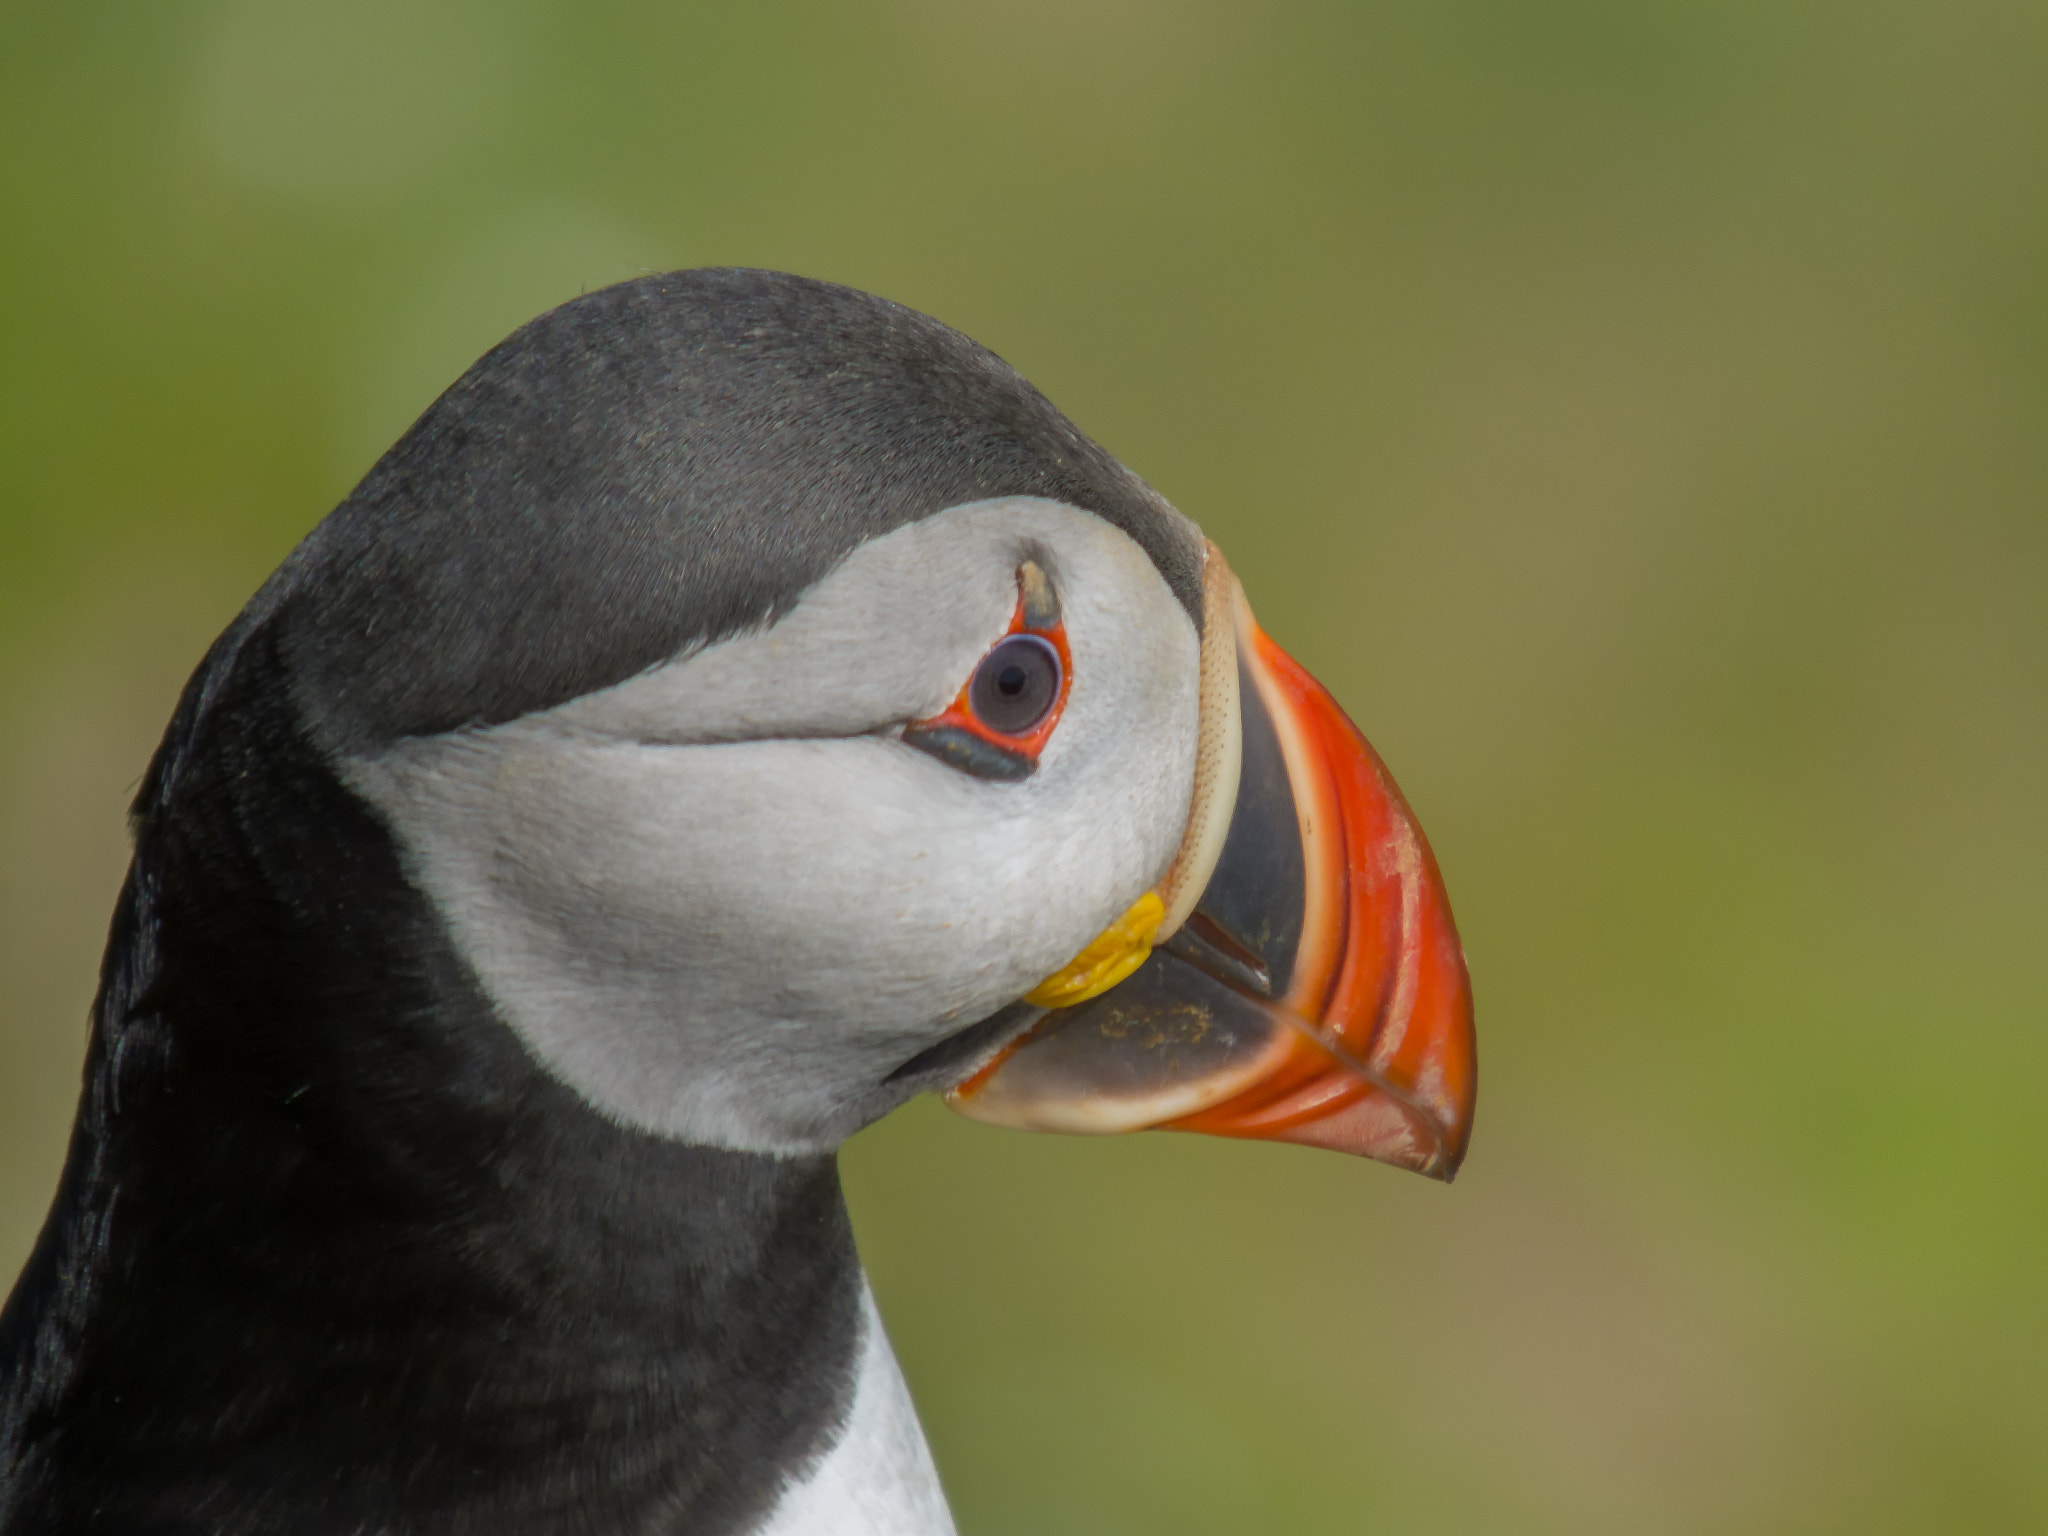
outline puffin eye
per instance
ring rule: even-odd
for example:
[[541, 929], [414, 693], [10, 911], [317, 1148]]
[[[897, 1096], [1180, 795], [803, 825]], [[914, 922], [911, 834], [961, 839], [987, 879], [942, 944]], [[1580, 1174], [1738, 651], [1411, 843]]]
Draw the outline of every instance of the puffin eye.
[[1059, 697], [1062, 679], [1061, 660], [1053, 645], [1039, 635], [1024, 633], [1011, 635], [992, 649], [978, 666], [969, 687], [969, 701], [977, 718], [992, 730], [1008, 735], [1023, 735], [1040, 723]]
[[934, 717], [905, 723], [901, 741], [963, 772], [985, 779], [1016, 782], [1036, 772], [1039, 754], [1056, 727], [1071, 680], [1067, 674], [1071, 665], [1059, 601], [1044, 570], [1033, 560], [1018, 567], [1018, 600], [1008, 633], [984, 655], [950, 707]]

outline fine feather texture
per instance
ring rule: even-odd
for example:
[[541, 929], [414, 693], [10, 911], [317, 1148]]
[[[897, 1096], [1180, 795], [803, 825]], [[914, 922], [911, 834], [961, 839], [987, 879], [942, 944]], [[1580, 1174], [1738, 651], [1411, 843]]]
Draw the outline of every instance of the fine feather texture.
[[688, 1146], [613, 1126], [543, 1074], [482, 1002], [424, 901], [400, 880], [388, 836], [338, 784], [294, 719], [265, 629], [195, 683], [138, 803], [136, 860], [116, 918], [79, 1121], [58, 1203], [0, 1325], [0, 1527], [10, 1532], [471, 1533], [746, 1530], [781, 1492], [780, 1469], [823, 1452], [848, 1406], [863, 1289], [831, 1157], [779, 1161]]
[[[990, 353], [925, 317], [853, 291], [767, 272], [714, 271], [656, 276], [578, 299], [514, 334], [456, 382], [264, 585], [190, 682], [134, 807], [135, 856], [111, 926], [71, 1153], [41, 1240], [0, 1317], [0, 1532], [315, 1536], [757, 1531], [793, 1488], [879, 1487], [843, 1448], [902, 1441], [899, 1418], [862, 1431], [863, 1284], [830, 1151], [773, 1156], [706, 1146], [621, 1123], [545, 1068], [504, 1020], [391, 831], [343, 766], [437, 733], [485, 730], [580, 700], [734, 636], [764, 632], [866, 543], [963, 502], [1034, 496], [1098, 516], [1132, 541], [1199, 630], [1201, 535]], [[1001, 1010], [982, 1024], [963, 1016], [875, 1064], [875, 1113], [987, 1044]]]
[[[776, 1154], [826, 1151], [927, 1084], [888, 1080], [898, 1065], [1013, 1001], [1066, 962], [1161, 877], [1183, 839], [1199, 728], [1198, 645], [1192, 625], [1137, 545], [1095, 516], [1038, 499], [1011, 498], [950, 509], [862, 544], [769, 630], [745, 633], [603, 691], [505, 725], [413, 739], [343, 765], [346, 778], [391, 825], [412, 880], [431, 897], [493, 1006], [551, 1072], [617, 1121], [693, 1142]], [[990, 783], [905, 746], [892, 730], [949, 702], [1009, 620], [1026, 549], [1048, 562], [1060, 583], [1073, 659], [1071, 697], [1033, 777]]]
[[532, 322], [484, 357], [419, 420], [280, 571], [274, 597], [290, 606], [284, 641], [322, 742], [354, 751], [399, 737], [504, 721], [620, 681], [687, 649], [768, 622], [857, 545], [948, 506], [1000, 496], [1040, 496], [1098, 514], [1143, 548], [1200, 629], [1200, 533], [991, 352], [928, 317], [853, 290], [768, 272], [714, 270], [657, 275], [589, 294]]
[[789, 1485], [753, 1536], [956, 1536], [955, 1528], [899, 1368], [870, 1297], [865, 1308], [863, 1344], [851, 1403], [842, 1432], [824, 1456], [792, 1473]]

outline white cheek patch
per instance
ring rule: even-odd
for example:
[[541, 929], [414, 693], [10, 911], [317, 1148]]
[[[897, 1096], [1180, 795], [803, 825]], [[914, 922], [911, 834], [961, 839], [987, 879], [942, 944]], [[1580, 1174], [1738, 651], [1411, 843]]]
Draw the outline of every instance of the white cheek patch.
[[[1198, 643], [1193, 624], [1137, 545], [1098, 517], [1034, 499], [976, 504], [938, 514], [860, 548], [770, 630], [727, 641], [601, 693], [492, 729], [408, 741], [350, 768], [354, 784], [385, 812], [463, 953], [506, 1019], [547, 1067], [613, 1118], [666, 1135], [749, 1150], [790, 1152], [834, 1145], [858, 1126], [858, 1107], [895, 1065], [1017, 998], [1071, 956], [1158, 879], [1178, 848], [1189, 808], [1197, 730]], [[1074, 665], [1073, 691], [1034, 776], [1011, 784], [974, 779], [890, 737], [892, 726], [943, 707], [1010, 620], [1020, 559], [1040, 558], [1059, 590]]]

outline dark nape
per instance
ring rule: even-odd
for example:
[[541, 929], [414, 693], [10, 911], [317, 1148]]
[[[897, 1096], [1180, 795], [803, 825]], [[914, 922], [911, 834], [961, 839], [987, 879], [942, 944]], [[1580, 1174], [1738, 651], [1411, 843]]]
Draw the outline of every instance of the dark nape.
[[226, 638], [188, 691], [136, 804], [136, 853], [110, 937], [78, 1121], [56, 1206], [0, 1324], [0, 1527], [11, 1532], [414, 1533], [741, 1528], [777, 1495], [779, 1473], [817, 1451], [848, 1407], [862, 1287], [833, 1158], [778, 1159], [676, 1145], [608, 1123], [539, 1071], [480, 996], [425, 901], [405, 882], [386, 831], [338, 781], [290, 700], [273, 627]]

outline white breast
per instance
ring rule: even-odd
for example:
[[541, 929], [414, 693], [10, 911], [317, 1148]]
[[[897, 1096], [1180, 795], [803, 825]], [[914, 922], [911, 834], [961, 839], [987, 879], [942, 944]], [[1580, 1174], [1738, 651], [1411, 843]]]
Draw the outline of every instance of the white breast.
[[756, 1531], [756, 1536], [955, 1536], [955, 1527], [912, 1403], [871, 1295], [865, 1296], [861, 1356], [852, 1408], [838, 1437], [826, 1454], [793, 1482]]

